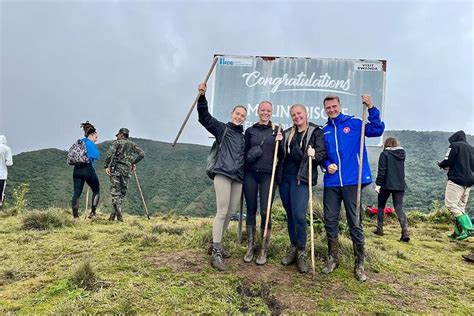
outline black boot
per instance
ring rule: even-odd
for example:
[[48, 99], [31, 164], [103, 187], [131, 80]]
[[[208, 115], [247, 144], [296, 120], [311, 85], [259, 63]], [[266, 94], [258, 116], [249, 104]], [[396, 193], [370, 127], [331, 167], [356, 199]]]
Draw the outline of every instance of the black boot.
[[90, 214], [88, 216], [89, 219], [91, 219], [95, 217], [96, 217], [96, 209], [94, 208], [92, 208]]
[[400, 223], [401, 227], [401, 236], [400, 241], [407, 242], [411, 241], [410, 240], [409, 232], [408, 227], [408, 223], [406, 218], [403, 220], [399, 218]]
[[245, 255], [243, 259], [245, 263], [250, 263], [253, 259], [254, 255], [255, 245], [254, 245], [256, 229], [255, 225], [249, 225], [246, 227], [247, 235], [247, 250]]
[[364, 244], [353, 244], [354, 253], [355, 257], [355, 265], [354, 272], [357, 278], [360, 282], [365, 282], [367, 279], [364, 268], [365, 253], [364, 248]]
[[[267, 231], [267, 234], [263, 242], [263, 245], [259, 255], [257, 259], [256, 260], [256, 264], [259, 265], [263, 265], [266, 263], [267, 259], [268, 251], [270, 243], [271, 231], [269, 228]], [[262, 236], [262, 240], [263, 238], [264, 230], [261, 234]]]
[[114, 221], [116, 216], [115, 211], [113, 211], [110, 215], [108, 220], [110, 221]]
[[334, 240], [328, 239], [328, 259], [325, 267], [322, 269], [322, 273], [327, 274], [331, 273], [337, 266], [338, 268], [339, 252], [339, 247], [338, 240], [336, 239]]
[[99, 199], [99, 195], [98, 193], [94, 195], [93, 198], [91, 209], [91, 211], [88, 217], [90, 219], [94, 217], [96, 217], [96, 210], [98, 205]]
[[219, 271], [223, 271], [225, 270], [225, 266], [221, 250], [220, 243], [217, 243], [213, 245], [211, 260], [211, 266], [218, 270]]
[[288, 250], [286, 256], [281, 260], [281, 264], [285, 266], [291, 265], [292, 264], [296, 262], [296, 246], [292, 244]]
[[377, 225], [376, 229], [372, 232], [377, 235], [382, 236], [384, 235], [383, 230], [383, 226], [381, 225]]
[[79, 210], [78, 206], [74, 206], [73, 204], [72, 209], [73, 218], [79, 218], [79, 217], [78, 208]]
[[296, 257], [297, 264], [297, 268], [299, 272], [303, 273], [307, 273], [308, 269], [308, 268], [306, 260], [307, 258], [306, 249], [302, 248], [297, 250], [297, 259]]
[[121, 205], [115, 204], [113, 204], [114, 209], [116, 218], [118, 219], [116, 220], [123, 222], [122, 212], [121, 207]]

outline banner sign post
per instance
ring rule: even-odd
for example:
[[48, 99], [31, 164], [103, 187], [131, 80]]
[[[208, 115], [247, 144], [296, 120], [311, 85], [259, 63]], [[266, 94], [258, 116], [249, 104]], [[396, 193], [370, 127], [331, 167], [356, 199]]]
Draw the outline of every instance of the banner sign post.
[[[288, 110], [293, 104], [298, 103], [305, 105], [308, 110], [309, 120], [319, 125], [324, 125], [327, 119], [322, 102], [327, 95], [336, 95], [340, 98], [343, 113], [361, 118], [361, 94], [370, 94], [374, 104], [381, 112], [383, 118], [385, 88], [386, 66], [386, 60], [340, 59], [322, 58], [281, 57], [245, 56], [217, 55], [218, 59], [213, 84], [213, 94], [210, 106], [211, 112], [217, 119], [226, 122], [230, 120], [230, 113], [235, 105], [244, 105], [248, 110], [248, 116], [243, 128], [248, 128], [258, 121], [257, 107], [262, 100], [269, 100], [273, 105], [273, 112], [272, 121], [280, 125], [284, 130], [293, 124]], [[365, 139], [368, 146], [380, 146], [382, 142], [382, 137]]]

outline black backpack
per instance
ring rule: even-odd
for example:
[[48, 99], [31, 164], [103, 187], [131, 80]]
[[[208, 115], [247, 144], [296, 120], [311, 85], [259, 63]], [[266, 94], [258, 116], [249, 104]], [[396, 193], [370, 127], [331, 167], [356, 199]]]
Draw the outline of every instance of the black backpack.
[[83, 140], [79, 139], [74, 143], [73, 144], [68, 151], [67, 158], [67, 163], [70, 165], [78, 165], [90, 163], [90, 161], [88, 157], [87, 156], [87, 151], [85, 142]]

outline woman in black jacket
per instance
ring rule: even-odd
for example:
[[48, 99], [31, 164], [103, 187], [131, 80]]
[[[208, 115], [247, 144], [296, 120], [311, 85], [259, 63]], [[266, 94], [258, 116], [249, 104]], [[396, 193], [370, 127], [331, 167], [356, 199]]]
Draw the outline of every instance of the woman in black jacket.
[[410, 240], [408, 228], [408, 221], [403, 209], [403, 202], [404, 192], [406, 188], [405, 177], [405, 169], [404, 164], [406, 155], [405, 150], [401, 147], [398, 139], [394, 137], [388, 137], [384, 143], [384, 150], [381, 152], [378, 163], [378, 171], [376, 181], [376, 191], [378, 194], [378, 203], [377, 226], [373, 233], [383, 237], [383, 231], [384, 209], [389, 196], [392, 195], [393, 204], [401, 226], [401, 236], [400, 240], [406, 242]]
[[[278, 126], [276, 126], [270, 121], [272, 114], [272, 104], [268, 101], [263, 101], [259, 103], [257, 111], [259, 117], [259, 121], [245, 131], [245, 165], [244, 192], [247, 208], [246, 226], [247, 238], [247, 250], [243, 259], [247, 264], [253, 260], [255, 247], [256, 236], [256, 216], [258, 204], [258, 196], [260, 199], [260, 206], [261, 222], [260, 226], [262, 240], [264, 234], [266, 215], [266, 211], [268, 207], [273, 159], [275, 148], [275, 142], [283, 137]], [[267, 256], [271, 232], [271, 220], [269, 220], [266, 237], [263, 243], [263, 248], [256, 261], [257, 265], [262, 265], [266, 263]], [[272, 190], [272, 204], [276, 187], [275, 181]]]
[[279, 183], [279, 190], [281, 199], [287, 215], [288, 225], [288, 232], [291, 244], [286, 257], [282, 259], [282, 265], [289, 265], [296, 262], [298, 271], [305, 273], [308, 269], [306, 261], [306, 232], [307, 228], [306, 215], [308, 207], [309, 191], [308, 183], [309, 171], [309, 159], [313, 159], [312, 170], [312, 186], [316, 185], [317, 181], [317, 166], [322, 163], [326, 156], [326, 151], [323, 132], [320, 126], [314, 124], [309, 122], [306, 107], [300, 104], [296, 104], [290, 107], [290, 114], [294, 124], [291, 128], [285, 131], [283, 147], [284, 158], [282, 162], [283, 173], [281, 183]]
[[198, 101], [197, 106], [199, 121], [210, 133], [214, 135], [219, 144], [219, 150], [216, 162], [212, 172], [215, 174], [214, 179], [214, 186], [216, 194], [216, 202], [217, 210], [213, 225], [213, 239], [211, 265], [216, 269], [221, 271], [225, 269], [223, 258], [223, 250], [221, 244], [223, 235], [229, 223], [231, 214], [237, 208], [242, 192], [242, 186], [244, 179], [244, 151], [245, 143], [242, 125], [246, 119], [247, 111], [243, 105], [239, 105], [235, 106], [231, 114], [231, 122], [223, 123], [212, 117], [208, 110], [208, 105], [205, 94], [207, 88], [206, 84], [199, 84], [198, 89], [201, 95]]

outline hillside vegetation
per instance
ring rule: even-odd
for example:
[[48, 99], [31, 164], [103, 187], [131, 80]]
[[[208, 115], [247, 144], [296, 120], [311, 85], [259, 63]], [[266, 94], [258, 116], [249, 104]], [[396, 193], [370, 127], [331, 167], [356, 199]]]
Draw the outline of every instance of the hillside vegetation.
[[[149, 210], [154, 214], [172, 213], [180, 215], [209, 216], [214, 214], [215, 204], [212, 181], [207, 178], [204, 171], [209, 147], [189, 144], [179, 144], [173, 149], [169, 143], [140, 139], [132, 139], [144, 149], [146, 157], [138, 166], [138, 174]], [[443, 158], [449, 144], [447, 140], [451, 133], [441, 132], [389, 131], [384, 135], [398, 137], [407, 152], [406, 170], [408, 189], [405, 199], [405, 210], [414, 209], [429, 213], [433, 201], [443, 201], [446, 181], [446, 172], [439, 169], [435, 162]], [[55, 149], [45, 149], [14, 155], [14, 165], [9, 170], [7, 193], [7, 202], [12, 203], [13, 189], [23, 183], [29, 183], [27, 198], [30, 208], [69, 207], [72, 194], [72, 168], [66, 164], [66, 152]], [[103, 163], [106, 151], [111, 144], [107, 141], [99, 145], [101, 159], [96, 166], [101, 184], [101, 198], [100, 207], [105, 213], [111, 210], [111, 200], [109, 192], [109, 181], [103, 170]], [[125, 200], [124, 210], [129, 213], [141, 215], [144, 211], [135, 181], [132, 177], [129, 187], [129, 191]], [[376, 166], [380, 150], [379, 148], [369, 148], [369, 154], [373, 176], [376, 177]], [[365, 190], [363, 202], [367, 204], [376, 204], [376, 193], [370, 187]], [[317, 196], [321, 197], [321, 184], [316, 187]], [[470, 200], [468, 209], [473, 210], [474, 199]], [[84, 191], [81, 203], [82, 208], [86, 195]], [[468, 140], [473, 143], [474, 137], [468, 135]]]

